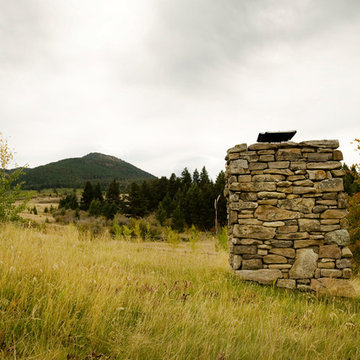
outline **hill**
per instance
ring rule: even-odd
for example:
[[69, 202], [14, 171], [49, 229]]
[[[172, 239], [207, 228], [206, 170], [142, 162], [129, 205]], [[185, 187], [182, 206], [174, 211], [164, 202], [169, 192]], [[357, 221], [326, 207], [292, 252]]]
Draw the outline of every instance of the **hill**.
[[99, 182], [101, 185], [106, 186], [115, 178], [123, 187], [134, 181], [142, 181], [156, 178], [154, 176], [138, 168], [133, 165], [115, 157], [98, 153], [90, 153], [83, 157], [65, 159], [30, 169], [26, 169], [20, 180], [25, 182], [23, 189], [30, 189], [59, 188], [68, 188], [83, 187], [86, 181], [95, 183]]

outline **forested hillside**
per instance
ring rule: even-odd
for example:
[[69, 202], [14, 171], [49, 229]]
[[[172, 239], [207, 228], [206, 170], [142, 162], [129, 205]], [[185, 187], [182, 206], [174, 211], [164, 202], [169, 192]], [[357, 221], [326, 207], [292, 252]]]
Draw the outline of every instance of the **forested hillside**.
[[118, 180], [122, 188], [134, 181], [141, 181], [155, 178], [156, 177], [138, 168], [133, 165], [115, 157], [98, 153], [92, 153], [80, 158], [70, 158], [51, 163], [31, 169], [26, 169], [20, 180], [25, 182], [23, 187], [27, 189], [60, 188], [69, 188], [82, 187], [86, 181], [98, 182], [102, 185], [108, 185], [114, 179]]

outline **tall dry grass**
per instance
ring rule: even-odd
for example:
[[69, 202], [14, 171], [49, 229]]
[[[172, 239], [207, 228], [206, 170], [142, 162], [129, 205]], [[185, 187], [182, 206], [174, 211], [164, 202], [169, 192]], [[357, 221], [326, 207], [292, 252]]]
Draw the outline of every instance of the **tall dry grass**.
[[70, 226], [39, 231], [7, 225], [0, 228], [0, 359], [246, 359], [360, 359], [360, 304], [358, 299], [317, 298], [313, 295], [286, 291], [240, 282], [232, 276], [227, 267], [227, 256], [225, 252], [214, 253], [202, 250], [201, 243], [195, 249], [161, 245], [148, 245], [113, 240], [105, 235], [93, 240]]

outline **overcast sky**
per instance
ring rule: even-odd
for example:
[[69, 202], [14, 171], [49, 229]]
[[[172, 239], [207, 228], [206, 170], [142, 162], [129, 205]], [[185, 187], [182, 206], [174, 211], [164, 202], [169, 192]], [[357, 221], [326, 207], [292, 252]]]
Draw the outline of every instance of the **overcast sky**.
[[0, 0], [0, 130], [16, 150], [16, 163], [33, 167], [69, 157], [79, 157], [95, 151], [119, 157], [157, 176], [169, 176], [173, 171], [178, 174], [186, 166], [191, 170], [205, 165], [213, 178], [224, 168], [224, 157], [227, 149], [239, 143], [255, 143], [259, 131], [298, 130], [294, 141], [338, 138], [347, 163], [360, 162], [360, 157], [351, 141], [360, 134], [360, 0], [354, 0], [56, 0]]

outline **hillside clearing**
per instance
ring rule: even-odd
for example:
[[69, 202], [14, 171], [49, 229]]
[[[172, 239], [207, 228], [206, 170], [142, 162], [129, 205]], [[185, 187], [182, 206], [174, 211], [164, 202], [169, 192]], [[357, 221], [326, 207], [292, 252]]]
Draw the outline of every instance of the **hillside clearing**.
[[177, 247], [163, 243], [137, 243], [113, 240], [106, 235], [93, 240], [85, 233], [80, 233], [72, 226], [52, 228], [48, 226], [41, 232], [31, 229], [22, 229], [9, 224], [0, 228], [0, 358], [9, 359], [274, 359], [356, 359], [360, 357], [358, 342], [360, 331], [360, 299], [318, 298], [313, 294], [293, 292], [238, 281], [229, 271], [226, 252], [215, 253], [209, 241], [199, 244], [195, 250], [184, 244]]

